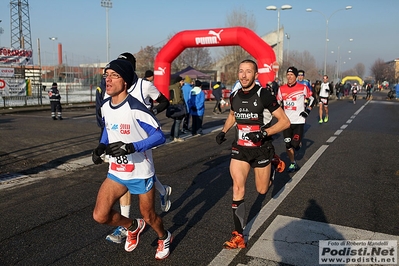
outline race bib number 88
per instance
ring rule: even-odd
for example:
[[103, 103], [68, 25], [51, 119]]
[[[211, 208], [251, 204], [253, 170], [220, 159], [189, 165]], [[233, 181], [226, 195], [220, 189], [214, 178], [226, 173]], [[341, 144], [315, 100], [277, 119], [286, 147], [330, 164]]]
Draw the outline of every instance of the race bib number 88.
[[115, 157], [113, 162], [111, 162], [111, 169], [115, 171], [122, 172], [132, 172], [134, 169], [134, 163], [129, 161], [126, 155], [123, 156]]

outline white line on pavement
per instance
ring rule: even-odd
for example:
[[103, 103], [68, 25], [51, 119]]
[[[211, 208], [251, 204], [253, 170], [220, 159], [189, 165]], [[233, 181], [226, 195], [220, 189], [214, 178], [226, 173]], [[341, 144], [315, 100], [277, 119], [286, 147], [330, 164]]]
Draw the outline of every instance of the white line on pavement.
[[[301, 168], [283, 188], [270, 200], [252, 220], [248, 222], [245, 228], [244, 233], [248, 241], [265, 222], [272, 214], [282, 202], [301, 180], [310, 169], [313, 165], [329, 146], [330, 145], [322, 145]], [[210, 262], [209, 266], [228, 266], [242, 249], [227, 250], [229, 249], [224, 249]], [[368, 103], [367, 101], [363, 106], [359, 108], [351, 118], [353, 120]], [[336, 136], [331, 136], [326, 143], [331, 142], [337, 138]], [[348, 126], [344, 124], [344, 125], [339, 128], [344, 129]]]

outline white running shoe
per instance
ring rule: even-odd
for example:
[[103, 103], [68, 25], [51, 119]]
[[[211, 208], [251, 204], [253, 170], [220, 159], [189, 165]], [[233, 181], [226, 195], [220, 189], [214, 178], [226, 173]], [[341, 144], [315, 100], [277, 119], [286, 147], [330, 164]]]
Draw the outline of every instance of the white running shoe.
[[173, 239], [173, 238], [170, 232], [168, 230], [167, 233], [167, 238], [164, 240], [162, 240], [158, 239], [158, 246], [155, 257], [158, 260], [162, 260], [168, 257], [170, 253], [170, 244], [172, 243]]
[[172, 192], [172, 188], [169, 186], [164, 184], [165, 192], [166, 190], [165, 195], [160, 195], [161, 203], [161, 208], [163, 212], [167, 212], [170, 208], [171, 206], [171, 202], [169, 198]]

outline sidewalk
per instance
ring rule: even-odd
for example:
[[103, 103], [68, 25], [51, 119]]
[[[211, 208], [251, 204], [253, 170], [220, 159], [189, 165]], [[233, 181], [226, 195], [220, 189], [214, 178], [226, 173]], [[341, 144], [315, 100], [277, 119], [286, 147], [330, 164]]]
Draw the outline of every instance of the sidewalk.
[[[51, 108], [49, 104], [47, 105], [26, 106], [11, 107], [7, 108], [0, 108], [0, 114], [20, 113], [24, 112], [41, 111], [49, 111], [52, 109]], [[95, 104], [94, 102], [92, 103], [76, 103], [62, 104], [62, 108], [64, 109], [81, 108], [95, 108]]]

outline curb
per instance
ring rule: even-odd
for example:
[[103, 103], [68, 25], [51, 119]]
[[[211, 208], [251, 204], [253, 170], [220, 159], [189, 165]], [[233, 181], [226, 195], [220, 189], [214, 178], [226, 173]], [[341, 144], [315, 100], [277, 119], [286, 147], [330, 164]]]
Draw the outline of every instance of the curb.
[[[50, 105], [41, 105], [39, 106], [30, 106], [14, 107], [4, 108], [0, 109], [0, 114], [4, 114], [19, 113], [37, 111], [47, 111], [51, 110], [51, 109]], [[95, 103], [78, 103], [74, 104], [70, 103], [71, 104], [62, 104], [62, 108], [64, 109], [83, 108], [95, 108]]]

